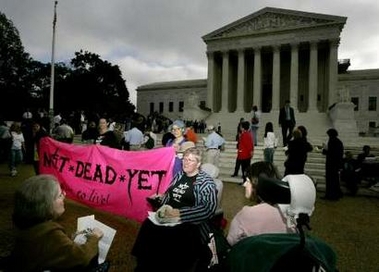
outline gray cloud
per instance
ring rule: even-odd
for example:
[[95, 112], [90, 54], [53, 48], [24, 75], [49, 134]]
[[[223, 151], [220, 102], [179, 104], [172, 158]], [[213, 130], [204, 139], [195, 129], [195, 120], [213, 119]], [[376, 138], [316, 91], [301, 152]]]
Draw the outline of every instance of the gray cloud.
[[[227, 24], [267, 6], [300, 10], [348, 17], [347, 23], [342, 33], [339, 51], [339, 58], [351, 58], [351, 69], [379, 68], [379, 57], [377, 51], [379, 40], [379, 33], [373, 30], [379, 29], [379, 3], [373, 0], [355, 1], [350, 0], [340, 1], [321, 0], [317, 1], [295, 0], [282, 1], [276, 0], [238, 0], [234, 1], [224, 0], [195, 0], [189, 1], [177, 0], [60, 0], [57, 7], [58, 14], [55, 61], [66, 61], [72, 58], [75, 52], [82, 49], [98, 54], [121, 68], [133, 101], [135, 101], [135, 88], [140, 85], [158, 81], [206, 78], [207, 66], [204, 43], [200, 37]], [[19, 31], [25, 48], [35, 59], [47, 62], [51, 57], [51, 48], [53, 9], [54, 1], [40, 0], [0, 0], [1, 11], [11, 20]]]

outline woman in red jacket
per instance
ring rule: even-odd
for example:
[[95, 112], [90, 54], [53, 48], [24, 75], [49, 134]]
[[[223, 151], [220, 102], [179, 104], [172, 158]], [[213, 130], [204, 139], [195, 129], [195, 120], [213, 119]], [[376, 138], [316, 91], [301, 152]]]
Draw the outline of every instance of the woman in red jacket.
[[238, 139], [238, 151], [237, 156], [234, 173], [233, 173], [232, 177], [234, 177], [238, 176], [238, 172], [241, 165], [242, 171], [242, 175], [243, 181], [245, 181], [246, 173], [247, 168], [250, 166], [251, 160], [253, 156], [254, 148], [253, 142], [252, 135], [249, 130], [250, 126], [250, 122], [246, 121], [241, 124], [241, 132]]

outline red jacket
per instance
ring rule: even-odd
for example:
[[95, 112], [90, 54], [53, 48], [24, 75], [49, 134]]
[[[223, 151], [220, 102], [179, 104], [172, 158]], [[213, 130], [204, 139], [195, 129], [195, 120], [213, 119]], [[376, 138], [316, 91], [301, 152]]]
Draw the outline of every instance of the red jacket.
[[243, 131], [240, 135], [238, 142], [238, 150], [237, 159], [242, 159], [240, 160], [246, 159], [250, 159], [252, 158], [252, 154], [254, 150], [254, 147], [252, 137], [250, 132], [248, 131]]

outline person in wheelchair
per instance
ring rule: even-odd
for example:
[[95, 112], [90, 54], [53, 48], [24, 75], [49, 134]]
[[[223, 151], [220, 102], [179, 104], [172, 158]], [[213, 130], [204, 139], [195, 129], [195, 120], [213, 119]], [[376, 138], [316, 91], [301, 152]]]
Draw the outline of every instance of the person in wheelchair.
[[[273, 163], [261, 161], [252, 164], [247, 171], [247, 179], [243, 185], [245, 188], [245, 197], [258, 204], [251, 206], [244, 206], [235, 216], [231, 222], [227, 238], [230, 245], [234, 245], [241, 240], [247, 237], [264, 233], [293, 233], [297, 230], [293, 227], [288, 227], [287, 225], [285, 216], [282, 212], [278, 204], [283, 198], [285, 203], [290, 199], [287, 182], [278, 183], [277, 187], [268, 188], [271, 184], [270, 179], [276, 180], [281, 178], [279, 172]], [[269, 180], [267, 183], [259, 182], [258, 175], [265, 175]], [[271, 193], [270, 190], [276, 190]]]
[[228, 271], [238, 272], [283, 271], [336, 271], [336, 255], [333, 249], [320, 239], [306, 235], [305, 228], [310, 230], [309, 219], [313, 212], [316, 198], [316, 189], [312, 180], [306, 174], [288, 175], [281, 179], [274, 165], [266, 162], [256, 162], [249, 167], [248, 178], [245, 185], [246, 197], [253, 197], [258, 204], [252, 207], [244, 207], [232, 220], [227, 239], [233, 245], [227, 257], [227, 263]]

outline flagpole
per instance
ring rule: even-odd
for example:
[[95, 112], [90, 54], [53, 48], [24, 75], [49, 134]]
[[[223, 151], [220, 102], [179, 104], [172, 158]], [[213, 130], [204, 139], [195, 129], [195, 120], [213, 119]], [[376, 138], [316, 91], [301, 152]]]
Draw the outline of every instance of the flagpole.
[[51, 80], [50, 87], [50, 97], [49, 108], [50, 126], [50, 132], [51, 132], [54, 126], [53, 118], [54, 116], [54, 89], [55, 63], [55, 32], [57, 16], [56, 9], [58, 2], [59, 1], [55, 1], [54, 4], [54, 10], [53, 29], [52, 45], [51, 64], [51, 75], [50, 82]]

